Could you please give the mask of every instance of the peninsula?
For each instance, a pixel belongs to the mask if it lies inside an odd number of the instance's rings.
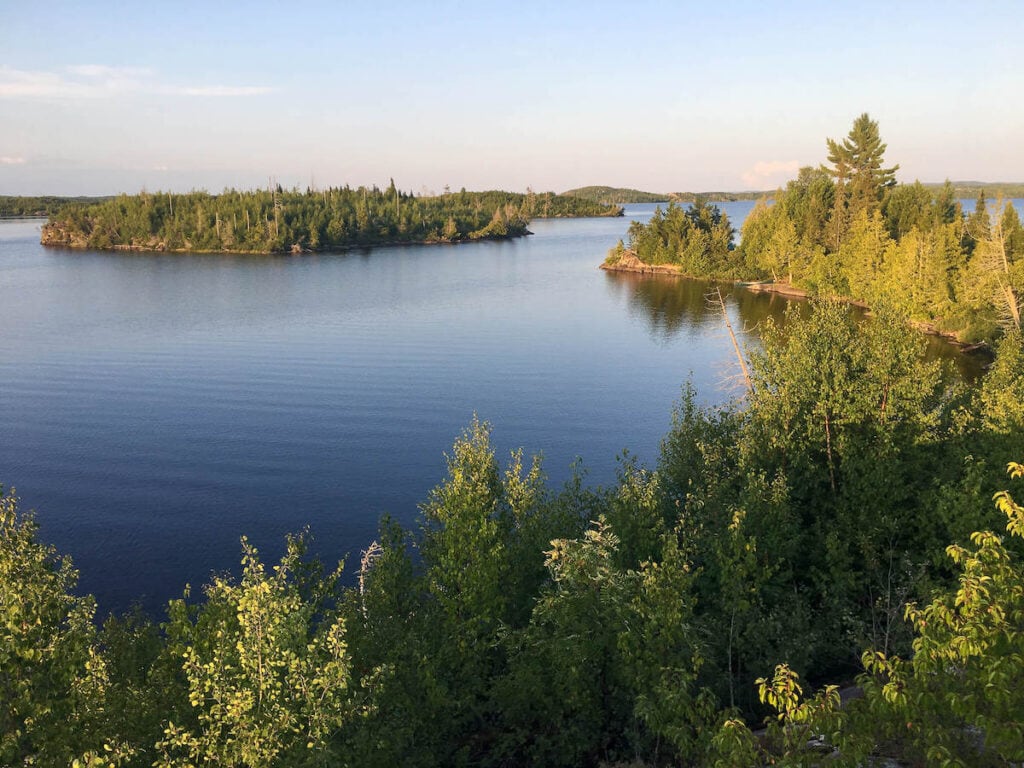
[[[939,186],[895,183],[896,166],[884,168],[885,144],[880,140],[877,123],[865,113],[856,119],[847,138],[827,141],[827,165],[802,168],[797,178],[775,192],[773,202],[763,197],[744,221],[739,245],[727,216],[704,200],[685,209],[673,203],[657,211],[647,223],[632,222],[625,239],[612,248],[602,268],[621,271],[669,273],[704,279],[754,282],[757,289],[842,299],[871,308],[890,307],[906,315],[915,325],[970,345],[993,340],[1007,331],[1020,331],[1024,296],[1024,230],[1016,208],[999,196],[992,206],[982,187],[972,213],[965,212],[952,182]]]

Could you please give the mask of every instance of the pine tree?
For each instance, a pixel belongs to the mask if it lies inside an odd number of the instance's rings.
[[[845,224],[863,210],[871,212],[878,208],[886,189],[895,185],[895,173],[899,165],[884,169],[882,162],[887,145],[880,140],[877,122],[870,119],[868,113],[864,113],[855,120],[847,137],[840,142],[832,139],[827,139],[828,161],[833,166],[827,170],[836,178],[837,191],[833,216],[834,237],[833,248],[837,249],[846,230]]]

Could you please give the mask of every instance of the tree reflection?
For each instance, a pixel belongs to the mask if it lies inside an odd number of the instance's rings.
[[[682,334],[690,335],[699,328],[723,323],[718,308],[709,303],[706,297],[716,284],[711,282],[667,275],[606,271],[605,275],[610,292],[627,297],[630,315],[646,320],[651,336],[665,343]],[[808,306],[806,301],[775,293],[754,291],[728,283],[720,285],[738,333],[742,328],[747,344],[758,344],[757,331],[769,318],[780,323],[785,322],[785,311],[792,300],[802,307]],[[970,384],[979,381],[990,358],[984,354],[964,354],[959,348],[940,337],[929,334],[926,338],[926,360],[941,359],[949,361],[962,379]],[[864,310],[851,305],[850,312],[863,314]]]
[[[707,294],[713,289],[714,283],[671,276],[605,271],[610,291],[627,298],[631,314],[644,318],[652,335],[666,342],[682,333],[712,324],[721,324],[720,310],[708,303]],[[779,294],[759,293],[736,288],[730,283],[721,286],[728,305],[738,310],[739,326],[749,333],[770,316],[781,322],[788,300]]]

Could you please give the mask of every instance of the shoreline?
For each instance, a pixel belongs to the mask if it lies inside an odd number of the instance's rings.
[[[369,243],[354,243],[313,249],[296,243],[280,250],[222,249],[178,248],[168,248],[162,241],[149,244],[120,243],[105,247],[90,245],[80,238],[59,236],[66,234],[64,230],[51,224],[49,216],[34,217],[12,217],[46,219],[47,223],[41,227],[40,244],[45,247],[78,250],[94,250],[104,252],[118,251],[122,252],[195,254],[212,255],[296,255],[322,253],[341,253],[353,250],[412,245],[453,245],[472,242],[510,240],[535,234],[525,227],[519,232],[503,235],[490,234],[479,237],[464,237],[452,240],[441,239],[415,240],[392,240]],[[585,218],[609,218],[622,217],[625,213],[620,206],[617,211],[593,216],[553,215],[535,215],[530,220],[555,220]]]
[[[66,242],[48,242],[41,238],[40,243],[43,247],[81,251],[155,253],[209,255],[235,255],[292,256],[316,254],[341,253],[356,250],[368,250],[384,247],[407,246],[454,245],[474,242],[493,241],[499,242],[533,235],[532,231],[526,230],[521,233],[509,235],[489,235],[477,238],[463,238],[455,240],[399,240],[362,244],[354,244],[315,249],[305,248],[296,243],[286,250],[248,250],[242,249],[232,250],[185,248],[168,248],[158,244],[154,246],[131,244],[116,244],[106,248]]]
[[[652,265],[643,262],[631,251],[625,251],[619,261],[611,264],[606,262],[599,265],[599,269],[609,272],[617,272],[653,275],[665,275],[692,280],[699,280],[729,284],[736,288],[756,293],[768,293],[777,294],[791,299],[808,300],[815,297],[806,290],[788,284],[768,281],[715,280],[711,278],[695,276],[683,272],[679,266],[670,264]],[[911,327],[927,335],[938,337],[959,348],[960,352],[967,354],[990,353],[991,348],[986,342],[972,343],[962,342],[954,332],[940,330],[931,322],[910,319],[909,323]],[[843,296],[834,296],[833,298],[871,313],[870,306],[862,301]]]

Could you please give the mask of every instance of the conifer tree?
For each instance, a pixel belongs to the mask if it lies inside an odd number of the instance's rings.
[[[855,120],[847,137],[840,142],[832,139],[827,139],[828,161],[833,166],[828,171],[836,178],[837,191],[833,221],[835,229],[833,247],[838,248],[845,230],[844,223],[850,221],[862,210],[876,210],[886,189],[895,185],[895,173],[899,166],[883,167],[883,158],[887,145],[880,140],[877,122],[870,119],[868,113],[864,113]]]

